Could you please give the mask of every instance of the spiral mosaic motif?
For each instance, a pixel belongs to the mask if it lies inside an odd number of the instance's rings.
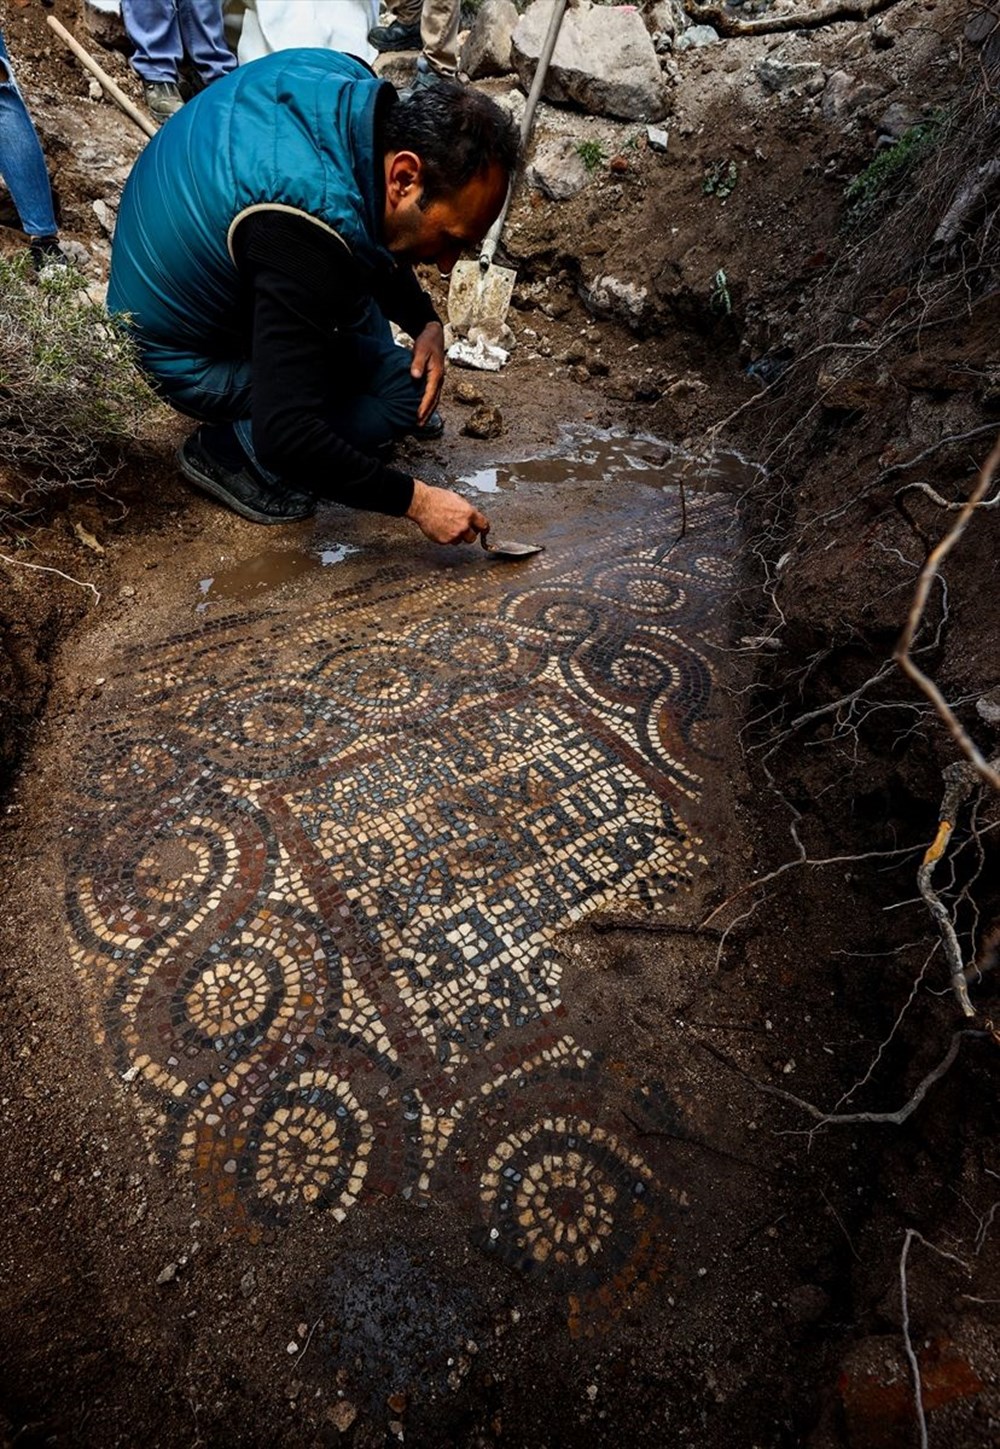
[[[638,1221],[645,1215],[644,1201],[653,1177],[641,1156],[624,1148],[614,1136],[586,1120],[557,1117],[533,1123],[502,1140],[490,1156],[481,1183],[481,1199],[491,1225],[489,1244],[494,1252],[528,1272],[541,1268],[570,1282],[586,1285],[599,1281],[607,1269],[607,1258],[622,1260],[629,1254]]]
[[[701,628],[712,615],[707,537],[725,505],[702,496],[688,505],[696,542],[667,549],[621,532],[612,560],[544,557],[528,570],[447,569],[412,578],[394,567],[309,609],[208,626],[125,658],[106,696],[107,715],[83,742],[65,893],[71,952],[111,1064],[140,1097],[156,1150],[190,1176],[206,1214],[251,1237],[321,1211],[337,1220],[396,1195],[461,1202],[485,1250],[597,1318],[607,1313],[607,1284],[652,1282],[665,1253],[657,1184],[641,1153],[601,1122],[601,1077],[566,1024],[564,931],[601,908],[676,897],[704,861],[685,814],[701,788],[696,741],[710,708],[711,676]],[[502,1099],[502,1133],[490,1114]]]

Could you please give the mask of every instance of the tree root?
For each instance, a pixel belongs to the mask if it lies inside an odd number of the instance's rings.
[[[876,14],[892,7],[898,0],[857,0],[856,4],[848,0],[842,1],[817,10],[782,16],[760,16],[750,20],[739,20],[726,6],[689,4],[687,10],[692,19],[700,23],[712,25],[722,35],[735,38],[816,28],[843,21],[866,21]]]

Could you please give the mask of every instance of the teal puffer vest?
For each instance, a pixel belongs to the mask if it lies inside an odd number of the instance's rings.
[[[148,345],[160,356],[157,371],[164,371],[163,352],[217,358],[247,357],[250,321],[229,247],[236,222],[255,207],[288,208],[308,214],[338,234],[364,272],[374,273],[393,264],[381,243],[380,186],[376,185],[374,122],[376,99],[384,85],[358,59],[319,48],[283,51],[238,68],[190,101],[150,142],[133,169],[123,193],[114,239],[107,308],[128,315],[141,349]]]

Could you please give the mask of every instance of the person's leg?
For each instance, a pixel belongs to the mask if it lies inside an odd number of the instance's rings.
[[[183,102],[178,83],[183,52],[176,0],[122,0],[122,16],[126,31],[133,45],[132,68],[144,83],[144,95],[152,119],[159,125],[182,108]]]
[[[23,229],[33,239],[54,239],[58,229],[54,213],[52,195],[43,151],[14,77],[10,59],[0,31],[0,172],[9,191]]]
[[[395,18],[388,26],[375,26],[369,31],[368,38],[371,45],[381,52],[419,49],[421,44],[421,22],[422,0],[397,0],[393,7]]]
[[[178,0],[178,17],[184,50],[203,81],[207,84],[221,77],[236,66],[236,57],[226,44],[221,4],[219,0]]]
[[[122,16],[126,31],[134,47],[130,62],[137,75],[145,82],[177,82],[183,50],[176,0],[122,0]]]
[[[430,71],[439,76],[455,79],[458,73],[458,37],[460,25],[461,0],[423,0],[421,15],[422,60]]]

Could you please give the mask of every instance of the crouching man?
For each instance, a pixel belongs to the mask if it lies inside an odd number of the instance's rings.
[[[411,519],[436,543],[472,542],[489,524],[468,501],[386,464],[387,445],[410,431],[434,437],[442,425],[435,409],[444,373],[443,327],[412,269],[415,262],[434,263],[447,274],[463,250],[478,243],[500,211],[518,155],[517,131],[500,107],[473,89],[443,84],[402,99],[358,60],[327,50],[291,50],[242,66],[198,96],[166,124],[142,153],[125,187],[115,232],[108,304],[135,336],[142,366],[165,401],[202,424],[178,452],[180,469],[194,485],[246,518],[266,524],[307,518],[319,498]],[[415,338],[413,354],[392,344],[388,318]]]

